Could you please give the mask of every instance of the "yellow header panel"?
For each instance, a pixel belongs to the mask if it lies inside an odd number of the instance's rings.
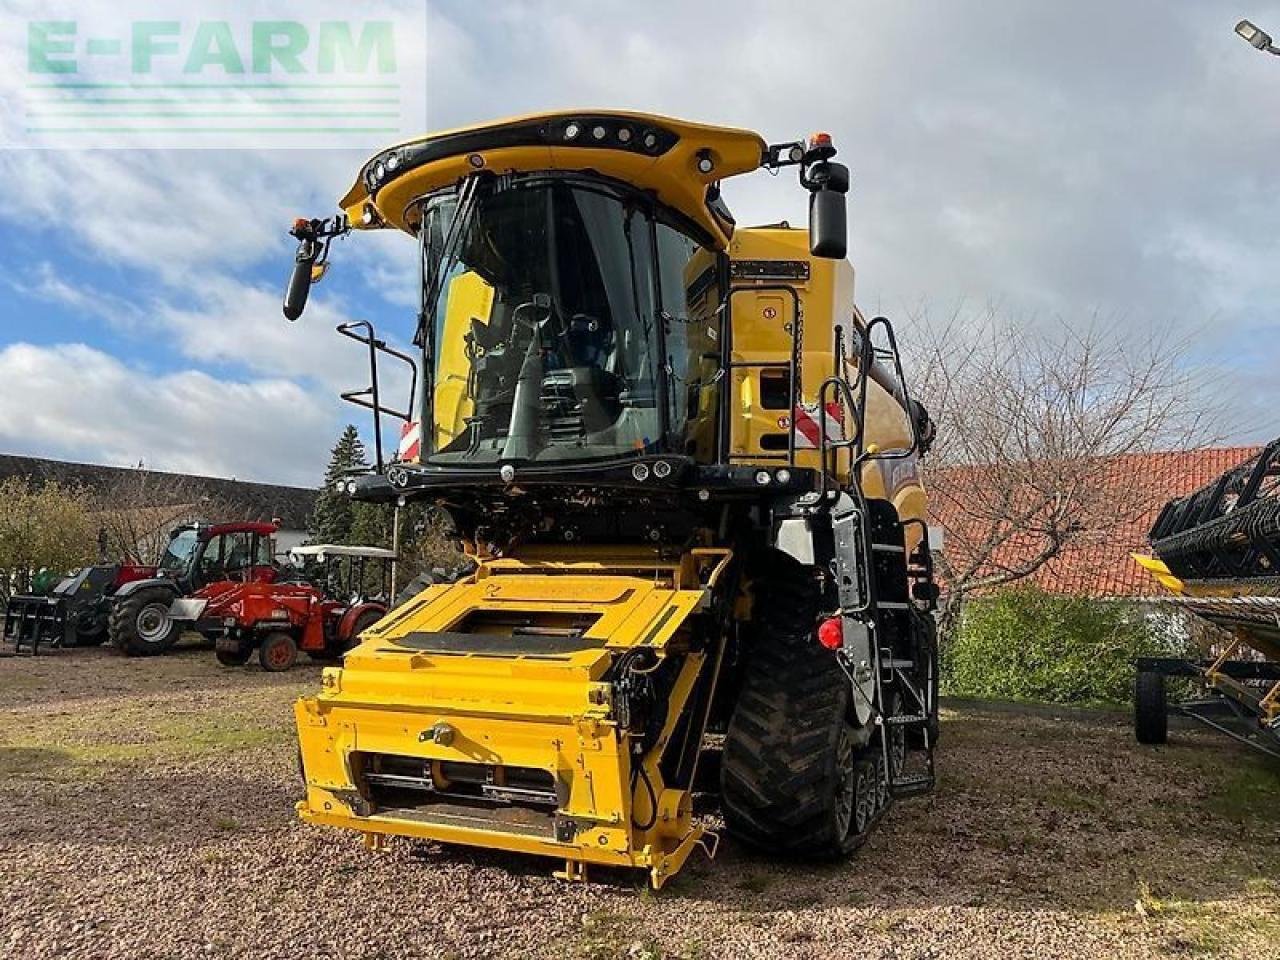
[[[707,190],[714,182],[758,169],[766,143],[756,132],[712,126],[647,114],[618,111],[582,110],[523,116],[434,134],[389,148],[372,157],[340,204],[356,226],[362,225],[366,204],[372,202],[383,222],[411,233],[413,226],[406,223],[406,212],[414,200],[480,170],[501,173],[559,170],[597,173],[655,193],[660,201],[697,223],[723,248],[732,236],[732,224],[707,208]]]

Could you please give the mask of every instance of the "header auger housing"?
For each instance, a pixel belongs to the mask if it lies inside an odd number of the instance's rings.
[[[917,463],[933,433],[927,413],[908,395],[890,322],[864,319],[853,303],[853,268],[845,261],[848,176],[828,136],[770,145],[754,133],[634,113],[582,110],[526,117],[443,133],[389,148],[368,161],[334,219],[298,221],[299,250],[285,314],[297,316],[331,237],[355,229],[399,229],[417,240],[421,268],[414,395],[405,411],[392,411],[378,397],[377,355],[396,352],[367,330],[374,378],[363,405],[406,422],[400,453],[385,469],[345,482],[354,498],[384,502],[433,501],[443,509],[476,569],[457,583],[433,586],[380,621],[296,710],[307,786],[302,817],[379,837],[399,835],[543,854],[565,861],[564,876],[581,879],[588,864],[645,869],[659,886],[698,848],[716,845],[692,811],[695,792],[718,797],[729,833],[764,850],[826,859],[855,849],[894,799],[931,789],[937,726],[937,661],[931,612],[935,598]],[[809,232],[785,225],[738,229],[720,193],[727,177],[795,165],[811,199]]]

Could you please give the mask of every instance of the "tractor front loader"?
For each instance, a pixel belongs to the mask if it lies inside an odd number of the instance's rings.
[[[644,870],[658,887],[700,847],[713,854],[717,839],[692,811],[695,792],[718,798],[728,833],[765,852],[827,860],[857,848],[895,800],[932,789],[938,725],[933,581],[918,464],[934,430],[925,410],[908,395],[891,323],[859,314],[845,252],[848,173],[827,136],[769,145],[754,133],[635,113],[591,111],[528,116],[429,136],[381,151],[364,166],[335,218],[295,222],[298,251],[283,310],[291,320],[302,314],[311,284],[326,272],[331,239],[353,230],[396,229],[416,240],[421,269],[416,358],[386,345],[367,324],[339,329],[368,346],[372,386],[345,395],[374,411],[376,470],[343,484],[355,499],[384,503],[433,502],[445,512],[475,568],[456,582],[432,585],[376,623],[295,709],[307,792],[297,808],[307,821],[358,831],[375,847],[389,834],[538,854],[563,861],[562,877],[581,879],[591,864]],[[737,228],[720,191],[722,181],[757,170],[795,167],[809,196],[809,225]],[[386,354],[413,367],[414,395],[402,411],[382,404],[376,362]],[[405,420],[400,455],[381,463],[382,416]]]

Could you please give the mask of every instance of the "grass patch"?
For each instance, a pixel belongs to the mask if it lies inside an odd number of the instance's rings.
[[[1277,797],[1280,793],[1280,773],[1256,761],[1244,760],[1227,776],[1215,784],[1204,805],[1207,809],[1218,816],[1236,823],[1269,820],[1274,816]]]
[[[162,711],[143,708],[116,713],[105,719],[89,715],[57,715],[43,718],[40,724],[0,731],[0,774],[24,776],[59,770],[72,765],[125,764],[148,758],[184,759],[231,754],[245,750],[288,743],[296,736],[290,726],[211,711],[164,717]]]

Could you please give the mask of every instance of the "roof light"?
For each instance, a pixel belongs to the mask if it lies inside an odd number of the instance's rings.
[[[607,135],[607,130],[605,126],[601,125],[595,125],[592,130],[592,136],[595,140],[600,141],[604,140]]]
[[[646,150],[654,150],[658,145],[658,139],[657,134],[653,131],[647,131],[642,138],[642,144]]]
[[[788,484],[791,479],[791,475],[789,470],[785,468],[781,468],[775,472],[774,476],[777,483],[784,485]]]
[[[670,475],[672,471],[671,465],[666,461],[658,461],[653,466],[653,472],[654,476],[660,479],[664,479]]]
[[[366,204],[363,209],[361,217],[361,221],[365,226],[369,226],[373,225],[376,219],[376,215],[372,204]]]
[[[574,140],[581,134],[581,126],[576,122],[571,122],[565,126],[564,135],[566,140]]]
[[[385,165],[382,161],[378,161],[374,168],[374,173],[375,179],[379,181],[383,179],[386,173],[386,169]]]
[[[633,478],[639,482],[644,482],[649,478],[650,472],[649,467],[643,463],[638,463],[633,466],[632,473]]]
[[[618,129],[617,133],[617,137],[619,141],[625,144],[631,141],[633,133],[629,127],[623,126]]]
[[[754,476],[755,484],[762,486],[767,486],[772,482],[772,478],[770,474],[767,470],[758,470]]]
[[[515,469],[513,465],[509,464],[505,464],[500,467],[499,476],[503,482],[510,483],[515,477]]]
[[[825,620],[820,624],[817,634],[819,643],[828,650],[839,650],[843,645],[843,624],[841,618],[834,617]]]
[[[482,169],[485,165],[485,160],[480,154],[475,153],[468,155],[468,162],[473,169]]]
[[[397,154],[393,154],[386,159],[386,169],[389,171],[393,171],[399,166],[400,160],[399,156]]]
[[[799,163],[803,160],[804,152],[804,148],[799,144],[793,144],[788,151],[788,158],[791,163]]]
[[[708,174],[712,172],[714,168],[714,162],[709,151],[704,150],[699,152],[697,162],[697,169],[704,174]]]

